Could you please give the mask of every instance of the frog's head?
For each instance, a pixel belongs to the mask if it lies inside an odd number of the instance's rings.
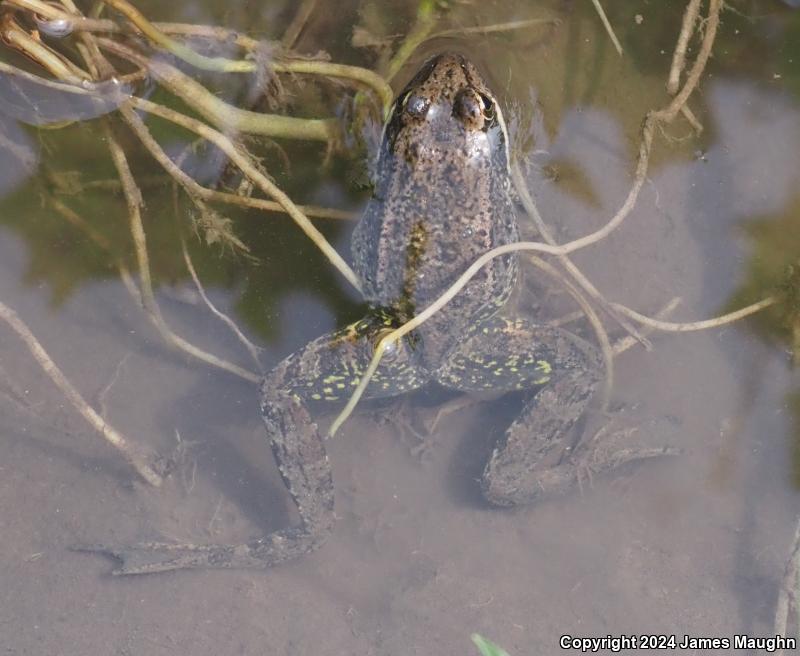
[[[461,162],[477,165],[489,162],[502,162],[507,165],[507,134],[503,117],[497,102],[484,80],[473,64],[460,54],[445,53],[428,60],[396,99],[384,131],[382,147],[384,156],[399,158],[415,168],[451,164]]]

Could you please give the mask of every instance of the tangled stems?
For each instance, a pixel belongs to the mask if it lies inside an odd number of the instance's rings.
[[[257,71],[260,64],[252,59],[237,60],[220,57],[208,57],[197,52],[169,35],[198,36],[228,42],[232,40],[252,55],[263,45],[260,41],[226,28],[178,23],[158,23],[149,21],[138,9],[125,0],[103,0],[107,4],[120,12],[139,31],[155,45],[198,69],[228,73],[252,73]],[[392,89],[383,77],[373,71],[360,67],[315,60],[279,58],[269,63],[273,71],[281,73],[305,74],[351,80],[373,90],[379,98],[384,111],[391,105],[393,98]],[[7,0],[8,4],[23,8],[50,20],[66,20],[72,22],[76,31],[115,33],[126,31],[113,20],[88,18],[63,11],[41,0]]]
[[[37,362],[80,414],[113,446],[119,450],[144,481],[156,487],[161,485],[162,477],[148,462],[156,460],[151,454],[145,453],[142,447],[135,446],[93,409],[84,399],[53,361],[27,326],[12,309],[0,302],[0,319],[6,322],[21,339]]]
[[[225,153],[254,184],[280,204],[289,215],[349,282],[360,292],[360,282],[355,274],[338,252],[331,246],[319,231],[284,192],[279,189],[267,176],[263,174],[247,155],[240,151],[228,137],[198,120],[191,118],[150,101],[135,97],[130,100],[132,106],[163,118],[197,134],[212,143]]]
[[[374,374],[387,348],[407,334],[421,325],[453,299],[459,292],[479,270],[494,258],[513,252],[530,251],[557,254],[568,252],[567,245],[563,247],[553,247],[535,242],[519,242],[498,247],[489,251],[476,260],[439,298],[418,315],[398,328],[385,334],[376,345],[372,360],[347,404],[329,428],[329,436],[334,436],[343,423],[351,413],[360,399]],[[760,311],[776,303],[778,299],[774,297],[768,298],[736,311],[710,320],[683,324],[667,322],[649,318],[619,304],[613,304],[616,309],[645,325],[657,329],[677,332],[703,330],[728,324]]]

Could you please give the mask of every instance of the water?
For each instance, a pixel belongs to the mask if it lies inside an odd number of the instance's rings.
[[[680,447],[683,455],[627,470],[619,477],[586,479],[582,492],[509,512],[484,507],[474,480],[511,404],[469,404],[441,421],[421,463],[402,417],[432,417],[434,399],[418,394],[404,410],[381,406],[353,417],[329,447],[335,477],[338,524],[321,551],[270,571],[194,571],[125,579],[110,578],[108,560],[66,550],[85,541],[128,543],[151,539],[233,543],[285,526],[296,518],[266,444],[253,386],[183,358],[167,347],[119,281],[113,259],[53,210],[52,197],[75,209],[111,242],[114,255],[132,263],[124,201],[118,192],[87,190],[78,197],[54,194],[58,173],[81,171],[81,182],[110,177],[111,168],[94,122],[51,133],[18,133],[7,123],[2,136],[31,148],[27,168],[8,158],[0,169],[0,300],[15,309],[86,398],[128,436],[167,454],[181,443],[188,461],[160,491],[139,487],[122,459],[83,424],[5,326],[0,331],[0,527],[0,642],[9,654],[470,654],[469,634],[478,630],[513,654],[557,653],[559,637],[655,633],[696,636],[771,635],[776,600],[797,517],[797,377],[791,368],[785,329],[764,320],[699,333],[651,335],[653,351],[636,347],[617,359],[610,431],[636,429],[643,442]],[[677,295],[676,321],[711,317],[761,297],[753,273],[768,277],[797,255],[798,116],[799,13],[775,1],[738,6],[743,14],[725,13],[709,73],[690,105],[706,129],[699,138],[680,119],[656,140],[649,176],[633,213],[617,232],[573,259],[609,299],[651,315]],[[511,33],[442,37],[422,46],[394,84],[397,89],[425,56],[445,48],[465,50],[484,69],[506,108],[540,211],[562,242],[598,229],[619,208],[630,186],[642,116],[668,100],[663,90],[682,6],[622,8],[609,14],[626,51],[618,58],[590,8],[517,4],[454,7],[441,29],[538,17],[560,17],[561,24]],[[236,232],[259,262],[191,240],[192,256],[214,302],[233,313],[273,364],[312,338],[360,315],[359,300],[285,216],[232,213]],[[177,333],[222,356],[251,367],[231,333],[197,303],[177,245],[171,192],[158,180],[144,187],[148,236],[162,311]],[[273,149],[265,165],[293,199],[358,210],[366,196],[354,188],[360,163],[340,156],[326,168],[320,146],[283,143],[290,165]],[[378,35],[404,34],[413,9],[364,2],[335,13],[318,8],[297,46],[305,53],[324,48],[339,62],[370,65],[375,55],[347,45],[355,23]],[[263,3],[257,7],[140,7],[161,19],[213,22],[279,37],[293,15],[289,4]],[[308,86],[302,115],[326,115],[342,88],[315,95]],[[316,221],[341,252],[347,253],[350,224]],[[125,136],[136,174],[144,180],[160,171]],[[161,128],[155,133],[177,153],[177,136]]]

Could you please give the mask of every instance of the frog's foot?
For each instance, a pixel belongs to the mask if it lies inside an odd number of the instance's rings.
[[[149,542],[126,546],[95,544],[73,546],[71,550],[105,554],[119,561],[120,565],[111,572],[115,575],[130,575],[155,573],[173,570],[197,568],[244,568],[263,569],[314,550],[323,540],[299,529],[286,529],[242,545],[204,545]]]
[[[565,441],[574,425],[583,413],[595,387],[596,378],[592,375],[592,385],[586,385],[586,372],[573,370],[548,381],[547,386],[527,401],[520,416],[514,421],[496,445],[484,471],[481,482],[484,495],[491,503],[503,506],[530,503],[546,496],[565,492],[578,482],[579,469],[569,456],[570,446]]]
[[[333,504],[333,484],[330,466],[322,439],[305,406],[298,396],[269,387],[265,384],[262,411],[280,472],[297,506],[302,526],[278,531],[244,544],[236,545],[211,545],[175,544],[154,542],[125,547],[109,545],[89,545],[76,547],[77,550],[103,553],[121,560],[121,566],[114,570],[115,574],[141,574],[191,568],[266,568],[297,557],[321,546],[330,533],[334,521]]]
[[[655,458],[680,455],[683,450],[668,445],[648,447],[641,442],[639,428],[629,428],[612,431],[607,424],[599,429],[592,438],[581,443],[570,456],[570,461],[574,463],[577,475],[577,483],[582,492],[587,481],[591,486],[594,475],[618,470],[627,465]]]
[[[437,379],[447,386],[466,391],[505,391],[540,390],[526,402],[521,414],[511,425],[496,445],[482,477],[482,488],[487,500],[498,505],[511,505],[530,502],[546,494],[571,487],[577,479],[576,466],[562,457],[570,448],[564,441],[590,401],[600,376],[601,366],[595,349],[578,337],[558,328],[538,326],[524,320],[496,317],[481,325],[449,353],[445,364],[437,373]]]
[[[583,441],[574,448],[560,446],[554,443],[550,449],[546,448],[547,441],[556,438],[559,424],[567,431],[580,415],[585,402],[570,395],[574,382],[569,374],[556,383],[553,391],[567,401],[567,406],[561,405],[556,413],[541,405],[548,403],[547,394],[552,390],[548,387],[539,394],[546,398],[534,397],[528,404],[520,417],[509,428],[504,439],[495,449],[483,475],[482,482],[484,494],[489,501],[498,505],[514,505],[528,503],[547,497],[565,493],[577,486],[582,490],[593,483],[593,476],[617,472],[629,465],[660,457],[680,455],[681,451],[670,446],[648,446],[641,443],[636,428],[611,432],[603,427],[591,439]]]

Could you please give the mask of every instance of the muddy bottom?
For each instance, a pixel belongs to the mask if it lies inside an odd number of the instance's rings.
[[[341,655],[473,654],[468,635],[479,631],[513,654],[557,654],[561,636],[594,637],[641,634],[732,638],[733,634],[771,635],[779,585],[794,530],[797,492],[791,482],[787,389],[796,382],[782,348],[764,346],[742,325],[692,335],[652,335],[653,351],[635,347],[617,359],[609,430],[630,431],[644,443],[674,445],[682,455],[623,470],[615,477],[584,477],[582,490],[514,511],[490,509],[481,499],[476,476],[510,412],[510,402],[472,404],[443,419],[420,460],[417,441],[386,409],[357,413],[328,445],[335,478],[337,525],[321,550],[268,571],[187,571],[127,578],[111,577],[111,560],[68,550],[78,542],[126,543],[147,540],[238,542],[284,527],[297,518],[268,449],[255,387],[187,360],[167,348],[119,282],[85,284],[59,306],[52,303],[48,288],[24,284],[29,259],[23,242],[0,227],[0,299],[15,309],[88,400],[129,437],[167,454],[181,444],[186,460],[159,491],[140,486],[123,460],[81,421],[11,332],[0,325],[0,645],[6,654],[218,655],[222,654]],[[800,142],[785,128],[798,120],[798,108],[781,96],[739,82],[709,81],[705,98],[719,141],[699,158],[655,169],[627,223],[607,240],[574,258],[591,280],[614,300],[651,314],[677,295],[683,300],[671,318],[690,321],[718,314],[739,280],[747,245],[730,237],[739,221],[785,205],[795,183]],[[600,110],[569,113],[548,150],[554,159],[578,162],[595,193],[591,204],[564,192],[550,179],[530,173],[542,214],[557,224],[559,242],[590,232],[616,211],[628,189],[632,167],[615,124]],[[236,341],[203,308],[161,291],[162,310],[175,331],[227,358],[242,360]],[[302,317],[302,327],[272,344],[264,359],[273,363],[334,323],[330,311],[306,298],[284,299],[282,321]],[[229,309],[232,294],[211,288],[213,300]],[[419,398],[402,412],[430,413]]]

